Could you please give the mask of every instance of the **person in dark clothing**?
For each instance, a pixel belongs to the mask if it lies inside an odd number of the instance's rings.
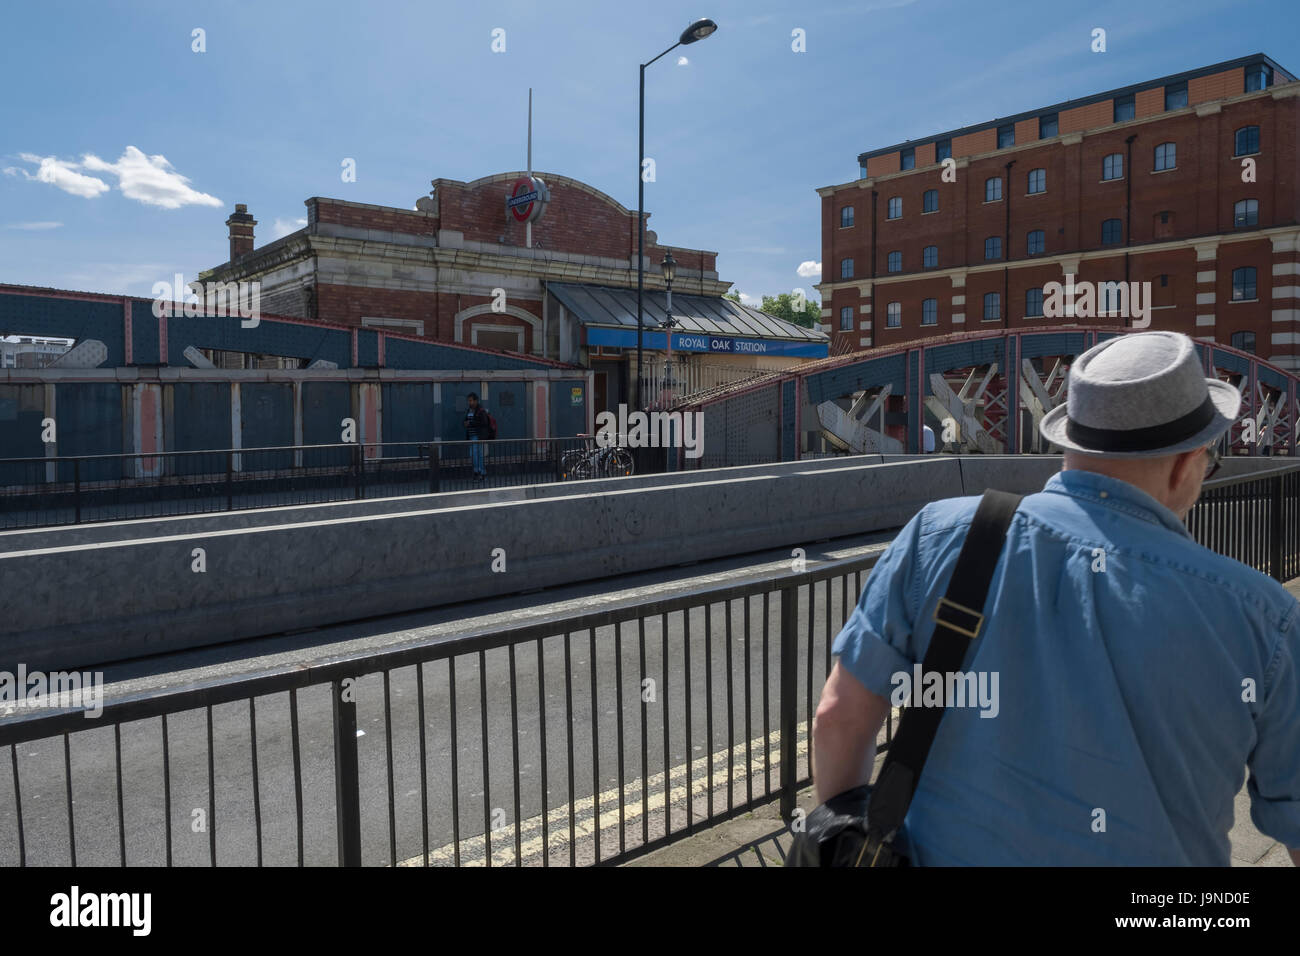
[[[483,449],[479,442],[488,438],[490,434],[490,424],[487,410],[480,404],[476,393],[470,393],[467,397],[467,409],[463,423],[465,428],[466,439],[474,443],[470,447],[473,470],[473,480],[478,481],[486,477]]]

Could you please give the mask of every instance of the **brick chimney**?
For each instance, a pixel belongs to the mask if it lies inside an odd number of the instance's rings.
[[[229,230],[230,256],[231,262],[252,252],[254,247],[254,227],[258,222],[248,213],[246,204],[236,204],[234,213],[226,221]]]

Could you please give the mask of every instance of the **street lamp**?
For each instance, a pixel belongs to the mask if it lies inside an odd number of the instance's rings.
[[[643,302],[644,194],[643,162],[644,158],[644,96],[646,68],[678,46],[690,44],[709,36],[717,30],[717,24],[710,18],[702,18],[693,22],[682,32],[677,43],[646,63],[640,65],[638,185],[637,298],[637,376],[635,396],[635,408],[641,409],[641,383],[643,376]]]
[[[672,358],[672,339],[673,329],[676,324],[672,314],[671,290],[675,275],[676,263],[669,249],[660,265],[661,271],[665,280],[667,301],[666,309],[667,315],[663,325],[666,331],[667,344],[664,385],[665,390],[664,403],[665,411],[671,405],[672,393],[674,383]]]

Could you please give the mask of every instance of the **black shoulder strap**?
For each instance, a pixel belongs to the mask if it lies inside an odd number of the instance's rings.
[[[988,489],[983,496],[965,538],[945,596],[940,599],[933,615],[936,626],[922,664],[922,672],[945,674],[961,670],[970,643],[980,635],[984,622],[983,612],[993,574],[1005,542],[1007,529],[1023,496]],[[880,838],[888,841],[903,823],[945,708],[916,706],[921,689],[913,687],[912,700],[887,751],[878,782],[872,789],[867,815],[868,827]]]

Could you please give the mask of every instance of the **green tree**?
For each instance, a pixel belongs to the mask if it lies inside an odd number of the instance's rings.
[[[776,296],[766,295],[762,297],[761,311],[807,328],[815,328],[821,322],[820,305],[816,300],[806,299],[804,309],[797,312],[794,296],[790,293],[782,293]],[[733,290],[723,296],[741,305],[741,296],[739,290]]]
[[[805,299],[804,308],[800,311],[792,293],[782,293],[776,296],[764,296],[761,307],[762,311],[803,327],[814,328],[821,322],[820,303],[811,299]]]

